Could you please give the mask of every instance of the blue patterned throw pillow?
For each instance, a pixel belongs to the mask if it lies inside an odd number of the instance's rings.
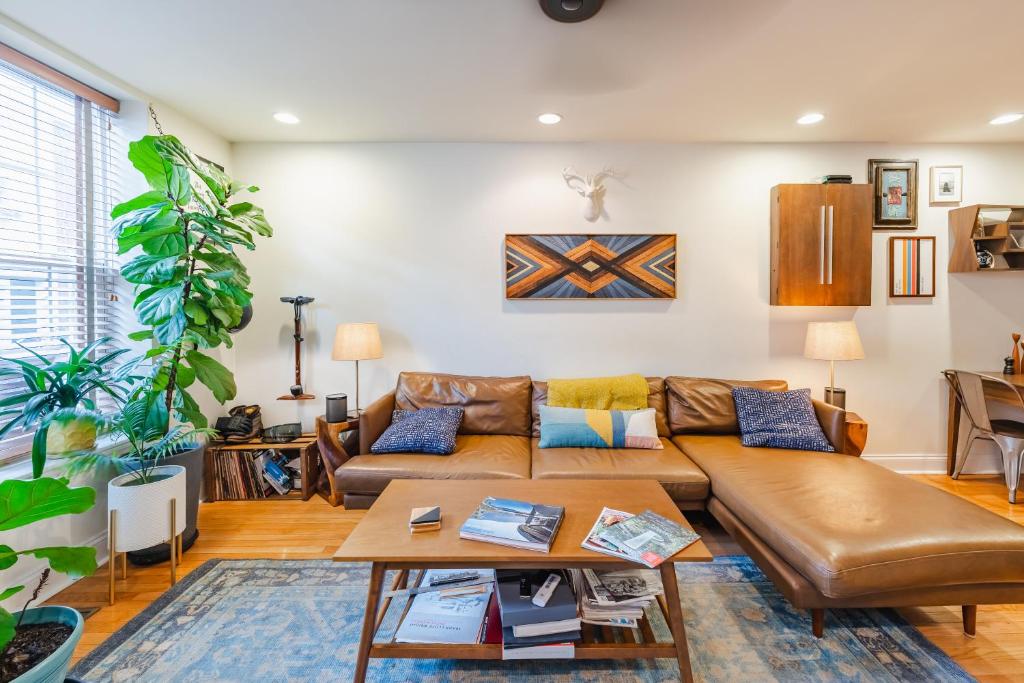
[[[464,411],[462,407],[446,407],[442,408],[423,408],[415,411],[395,410],[392,419],[392,423],[371,447],[371,453],[378,454],[407,452],[449,455],[455,450],[456,435],[462,420]]]
[[[786,391],[769,391],[745,387],[737,387],[732,389],[743,445],[750,447],[767,447],[830,452],[834,452],[834,448],[824,435],[812,404],[809,389]]]

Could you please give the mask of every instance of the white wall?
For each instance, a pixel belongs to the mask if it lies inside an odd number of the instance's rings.
[[[330,361],[330,343],[337,322],[378,321],[386,357],[363,363],[363,404],[391,388],[401,369],[488,374],[529,374],[539,378],[632,372],[746,378],[781,377],[820,394],[827,377],[827,364],[801,358],[806,321],[854,318],[860,330],[868,358],[838,367],[839,384],[848,388],[849,406],[870,422],[869,453],[890,456],[905,469],[942,468],[946,395],[939,371],[949,366],[1000,370],[1013,330],[1024,330],[1024,273],[947,275],[947,208],[927,206],[928,167],[935,164],[963,164],[966,202],[1024,202],[1024,146],[903,146],[879,144],[776,145],[438,144],[234,144],[234,175],[264,188],[254,199],[264,207],[277,233],[244,256],[253,275],[256,314],[253,323],[237,337],[236,366],[240,401],[262,405],[265,425],[300,419],[309,429],[328,392],[354,392],[352,364]],[[920,229],[914,235],[937,235],[937,296],[931,300],[890,300],[887,296],[887,242],[890,231],[875,234],[872,306],[857,308],[782,308],[769,306],[769,188],[780,182],[802,182],[823,173],[849,173],[862,183],[869,157],[920,158],[921,177]],[[679,297],[673,301],[506,301],[503,296],[502,236],[506,232],[678,232]],[[607,218],[591,226],[580,217],[580,198],[562,184],[560,169],[569,163],[588,171],[610,163],[630,174],[624,183],[608,182]],[[306,313],[305,383],[317,400],[302,404],[274,400],[292,384],[291,309],[277,298],[295,293],[317,297]]]

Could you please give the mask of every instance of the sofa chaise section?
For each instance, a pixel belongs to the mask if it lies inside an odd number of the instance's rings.
[[[682,407],[673,404],[689,396],[718,392],[702,380],[668,377],[668,408],[674,443],[707,474],[712,484],[708,509],[752,557],[795,607],[812,610],[815,635],[822,635],[824,608],[940,605],[963,604],[965,629],[972,632],[976,604],[1024,602],[1024,528],[962,499],[849,455],[742,446],[738,433],[728,433],[729,415],[712,417],[721,427],[717,433],[701,433],[685,428],[702,417],[691,411],[687,425],[671,419],[683,414]],[[841,451],[838,409],[816,404],[825,434]],[[727,404],[716,400],[703,403],[726,408]]]

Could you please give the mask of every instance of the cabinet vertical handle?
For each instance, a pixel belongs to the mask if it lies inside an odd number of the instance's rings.
[[[819,259],[819,284],[825,284],[825,279],[824,273],[825,265],[825,205],[821,205],[820,210]]]
[[[828,255],[827,282],[830,286],[833,281],[834,242],[834,206],[828,205]]]

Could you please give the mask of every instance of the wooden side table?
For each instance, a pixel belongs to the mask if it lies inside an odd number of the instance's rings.
[[[315,433],[302,434],[297,440],[284,443],[265,443],[258,439],[240,443],[214,442],[207,444],[205,451],[204,483],[205,501],[212,502],[219,499],[215,498],[213,459],[223,452],[274,450],[293,451],[298,450],[300,454],[301,497],[303,501],[309,500],[317,491],[317,486],[321,473],[321,469],[318,445]]]
[[[316,421],[316,436],[322,468],[321,479],[326,479],[327,491],[322,493],[331,505],[336,507],[342,503],[344,493],[336,486],[335,471],[351,457],[358,454],[359,422],[358,417],[352,416],[345,422],[333,423],[327,422],[325,416],[317,416]]]

